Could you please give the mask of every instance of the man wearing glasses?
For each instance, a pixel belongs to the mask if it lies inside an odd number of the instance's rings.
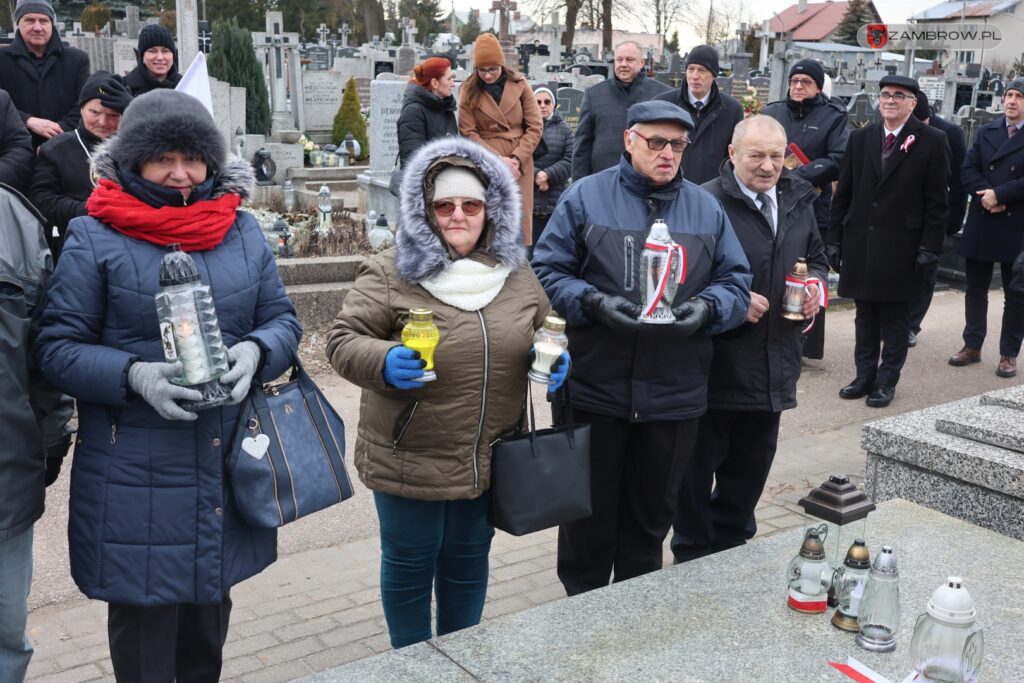
[[[744,321],[750,300],[750,272],[741,246],[719,201],[682,177],[679,169],[694,123],[687,112],[668,102],[648,101],[629,108],[623,139],[625,150],[617,166],[575,182],[564,193],[535,249],[533,266],[555,309],[564,315],[574,362],[570,408],[576,421],[591,424],[591,477],[592,517],[561,526],[559,531],[558,574],[569,596],[607,585],[611,576],[621,581],[662,568],[662,544],[670,526],[676,491],[695,444],[698,419],[707,409],[707,383],[712,351],[710,336],[736,328]],[[676,322],[656,325],[639,322],[643,251],[651,224],[660,219],[666,223],[673,240],[683,248],[670,258],[685,256],[685,276],[671,303]]]
[[[631,105],[649,100],[659,94],[670,90],[670,86],[646,77],[642,70],[644,61],[640,46],[636,42],[628,41],[617,46],[615,50],[614,76],[587,89],[584,94],[575,136],[572,164],[572,177],[576,180],[617,165],[623,150],[621,132],[625,126],[626,114]]]
[[[905,76],[888,75],[880,80],[879,109],[883,120],[851,133],[833,202],[826,251],[831,266],[841,273],[838,294],[855,300],[855,379],[838,392],[843,399],[866,398],[870,408],[890,405],[907,355],[911,305],[938,265],[948,218],[949,147],[944,133],[926,125],[911,115],[916,105],[917,81]]]
[[[823,68],[815,59],[803,59],[794,64],[789,73],[789,87],[787,99],[767,104],[762,113],[778,121],[785,129],[788,143],[795,143],[810,162],[793,169],[795,175],[811,183],[819,193],[813,207],[822,242],[827,241],[827,230],[832,199],[832,183],[838,178],[840,165],[848,142],[848,116],[844,107],[831,101],[822,92],[825,75]],[[823,359],[824,344],[825,317],[823,312],[805,340],[802,353],[805,358]]]

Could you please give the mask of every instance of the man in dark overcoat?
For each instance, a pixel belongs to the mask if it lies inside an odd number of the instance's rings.
[[[828,267],[813,208],[818,195],[813,185],[783,167],[787,136],[781,124],[767,116],[755,116],[738,123],[719,177],[701,186],[720,201],[740,241],[752,271],[751,298],[744,324],[732,331],[712,337],[713,352],[708,384],[708,411],[700,418],[696,448],[688,463],[678,495],[671,546],[677,563],[744,544],[757,533],[754,510],[766,483],[776,451],[782,411],[796,406],[796,386],[801,370],[802,330],[807,324],[782,317],[785,291],[798,287],[804,318],[813,320],[827,296],[824,291]],[[806,260],[810,277],[803,289],[786,280],[800,257]]]
[[[845,154],[833,203],[826,251],[833,268],[840,272],[839,295],[854,299],[856,305],[855,336],[856,378],[838,392],[843,399],[867,398],[868,407],[885,407],[892,401],[907,354],[910,323],[910,302],[919,297],[920,283],[929,280],[937,267],[948,217],[949,148],[944,133],[912,117],[919,88],[915,79],[890,74],[879,81],[881,122],[853,131]]]
[[[1008,378],[1016,376],[1017,359],[1024,336],[1024,297],[1010,285],[1013,262],[1021,251],[1024,226],[1024,135],[1019,134],[1024,122],[1024,78],[1016,78],[1007,86],[1003,99],[1004,116],[980,128],[961,170],[961,178],[971,202],[958,253],[966,259],[965,327],[963,332],[964,346],[948,360],[951,365],[964,366],[981,360],[981,350],[986,334],[988,295],[995,263],[1000,263],[1002,282],[1005,296],[1000,337],[1000,359],[996,369],[997,376]]]

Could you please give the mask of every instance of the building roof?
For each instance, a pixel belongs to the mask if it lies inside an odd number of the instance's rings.
[[[962,11],[964,18],[985,18],[1012,10],[1021,0],[958,0],[943,2],[913,16],[912,19],[916,21],[935,20],[959,20]]]
[[[534,29],[538,26],[534,20],[524,13],[516,12],[521,18],[510,17],[509,26],[509,32],[513,35]],[[500,27],[500,13],[480,10],[477,15],[481,30],[485,31],[491,30],[497,33]],[[446,22],[450,21],[453,14],[459,27],[469,22],[471,10],[453,10],[442,19]]]
[[[904,53],[884,51],[880,52],[875,49],[836,43],[810,41],[806,42],[795,42],[793,47],[802,52],[841,53],[869,55],[873,58],[878,55],[882,61],[903,63],[905,59]],[[915,64],[930,65],[933,60],[921,58],[915,58]]]
[[[840,23],[848,8],[848,3],[843,1],[835,2],[830,0],[822,3],[807,3],[801,12],[800,4],[791,5],[773,17],[770,24],[770,32],[791,32],[794,41],[821,41],[830,35]],[[880,20],[880,16],[871,1],[869,7],[876,17]]]

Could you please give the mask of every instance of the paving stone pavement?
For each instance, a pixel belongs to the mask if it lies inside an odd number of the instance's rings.
[[[244,683],[267,683],[286,681],[390,649],[378,591],[379,541],[372,528],[362,538],[332,545],[332,531],[325,523],[320,546],[300,550],[282,549],[282,557],[266,571],[233,589],[234,607],[225,655],[223,680]],[[865,421],[1009,385],[993,377],[989,363],[960,372],[945,365],[945,355],[959,348],[958,332],[962,321],[962,294],[937,295],[918,349],[913,351],[893,407],[880,411],[865,408],[861,402],[840,402],[834,392],[852,378],[852,310],[829,313],[829,345],[827,361],[806,363],[800,393],[801,407],[784,415],[781,441],[768,484],[756,512],[761,536],[800,526],[803,516],[796,501],[834,472],[846,472],[859,484],[863,479],[864,455],[860,447],[860,429]],[[30,612],[28,632],[36,651],[29,672],[29,681],[41,683],[72,683],[113,679],[106,638],[106,605],[79,597],[61,597]],[[550,530],[518,538],[499,532],[492,545],[490,583],[483,619],[491,619],[565,597],[555,574],[556,530]],[[993,291],[989,329],[998,330],[1001,296]],[[354,433],[354,414],[342,413]],[[347,388],[346,401],[355,401],[355,394]]]

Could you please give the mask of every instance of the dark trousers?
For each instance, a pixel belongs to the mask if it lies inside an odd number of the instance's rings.
[[[857,299],[855,323],[855,359],[857,378],[895,387],[898,383],[908,350],[907,344],[910,327],[910,302],[876,302]]]
[[[115,603],[108,604],[108,635],[113,668],[117,683],[215,683],[220,679],[223,649],[227,636],[232,603],[229,596],[222,603],[210,605],[186,604],[146,607]]]
[[[919,295],[915,299],[910,302],[910,330],[916,334],[920,333],[923,320],[929,308],[933,297],[934,289],[937,283],[939,273],[938,268],[933,268],[930,276],[927,280],[923,279],[920,283]]]
[[[679,488],[673,524],[674,532],[671,545],[676,562],[683,562],[741,545],[754,536],[757,530],[754,511],[766,483],[777,448],[781,412],[754,412],[710,409],[700,420],[696,446]]]
[[[987,331],[988,292],[991,284],[995,263],[970,259],[966,259],[965,327],[963,333],[964,344],[973,349],[981,350]],[[1010,286],[1013,262],[1000,263],[1002,285],[1005,296],[1000,335],[1000,356],[1015,357],[1019,354],[1024,336],[1024,298]]]
[[[382,603],[392,645],[395,649],[431,639],[431,600],[433,591],[437,599],[436,629],[439,636],[478,624],[482,615],[488,581],[488,556],[495,528],[488,521],[490,493],[471,500],[431,501],[417,500],[375,491],[373,495],[379,519],[381,538],[381,571],[380,575]]]
[[[608,585],[611,575],[618,582],[660,569],[663,565],[662,545],[670,527],[678,482],[694,449],[698,418],[676,421],[631,423],[627,420],[574,409],[574,422],[591,424],[591,498],[593,514],[588,518],[559,526],[557,573],[569,596]]]

